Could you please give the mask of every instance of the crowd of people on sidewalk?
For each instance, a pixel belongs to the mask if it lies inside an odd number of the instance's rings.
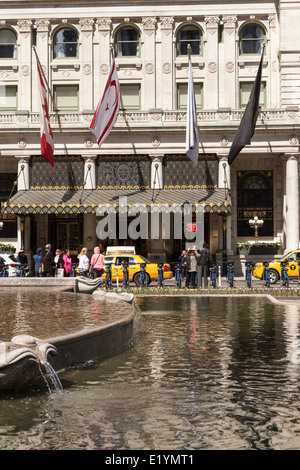
[[[204,243],[202,249],[190,249],[181,253],[179,260],[181,268],[181,277],[186,280],[185,283],[185,287],[189,288],[191,286],[192,288],[201,287],[208,288],[208,279],[210,267],[212,266],[212,256],[210,251],[208,247]]]
[[[204,242],[202,249],[191,249],[183,251],[180,256],[179,260],[181,271],[181,278],[185,280],[185,287],[190,288],[203,287],[207,290],[209,272],[212,265],[212,256],[210,250]],[[73,262],[68,248],[62,252],[59,248],[54,253],[48,243],[43,250],[39,247],[33,257],[34,261],[34,273],[35,277],[70,277],[73,272]],[[103,276],[105,259],[99,247],[95,247],[91,260],[88,256],[88,249],[84,246],[78,256],[78,264],[77,268],[80,275],[85,276],[91,275],[94,279]],[[22,249],[18,255],[18,260],[23,264],[27,264],[26,254],[25,256]]]
[[[53,253],[50,244],[47,244],[44,251],[42,248],[38,248],[35,255],[33,256],[34,262],[34,269],[35,277],[70,277],[73,272],[73,264],[69,249],[67,249],[62,252],[59,248]],[[101,277],[104,271],[104,256],[100,251],[99,247],[94,247],[94,253],[90,260],[87,255],[88,249],[84,246],[78,256],[78,270],[81,275],[86,276],[91,273],[93,278]]]

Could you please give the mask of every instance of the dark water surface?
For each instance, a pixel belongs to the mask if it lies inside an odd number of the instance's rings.
[[[260,297],[216,297],[145,297],[138,300],[142,313],[137,320],[137,333],[131,348],[115,357],[82,370],[73,370],[59,376],[64,388],[63,394],[34,393],[18,396],[0,398],[0,449],[105,449],[116,450],[139,449],[145,450],[266,449],[300,449],[300,409],[299,378],[300,366],[295,355],[296,343],[300,338],[298,306],[277,306]]]

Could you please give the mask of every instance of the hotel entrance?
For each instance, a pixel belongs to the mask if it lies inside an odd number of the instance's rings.
[[[70,250],[70,254],[75,257],[79,254],[83,245],[83,215],[71,215],[67,217],[50,216],[49,221],[49,235],[54,249],[59,249],[63,251],[67,249]]]

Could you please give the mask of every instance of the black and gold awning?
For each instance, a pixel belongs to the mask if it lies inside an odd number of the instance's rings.
[[[219,213],[231,213],[231,202],[227,189],[201,189],[181,188],[179,189],[171,189],[153,190],[149,189],[141,190],[118,189],[102,190],[35,190],[19,191],[7,202],[1,204],[1,212],[5,214],[23,215],[38,214],[77,214],[94,213],[102,215],[108,212],[167,212],[175,212],[181,210],[184,204],[192,204],[194,212]]]

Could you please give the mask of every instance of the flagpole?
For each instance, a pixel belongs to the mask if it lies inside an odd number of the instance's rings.
[[[54,111],[58,111],[57,107],[52,94],[49,86],[41,64],[36,50],[35,46],[33,46],[33,50],[34,50],[39,67],[44,80],[49,94],[52,102]]]
[[[197,114],[195,94],[193,79],[192,67],[191,58],[191,45],[189,44],[187,45],[188,65],[188,81],[187,104],[186,127],[186,153],[188,157],[193,163],[195,167],[197,166],[199,153],[199,139],[198,135]]]

